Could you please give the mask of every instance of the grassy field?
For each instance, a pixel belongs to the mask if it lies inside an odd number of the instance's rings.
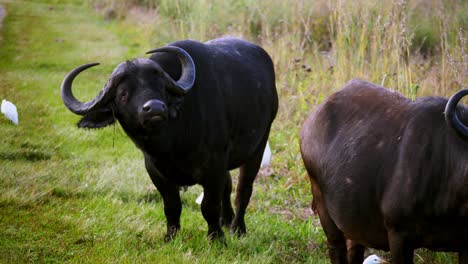
[[[326,96],[353,77],[363,78],[391,87],[411,97],[430,94],[447,95],[466,84],[467,62],[465,35],[467,27],[467,3],[453,0],[448,4],[437,3],[450,13],[437,18],[440,13],[429,15],[417,5],[401,1],[394,5],[386,1],[374,5],[360,0],[357,8],[342,1],[333,1],[334,6],[322,1],[294,1],[291,5],[286,1],[195,1],[184,0],[134,1],[57,1],[53,0],[19,1],[0,1],[7,12],[0,33],[0,99],[8,99],[17,105],[19,113],[19,126],[15,126],[2,115],[0,121],[0,263],[58,262],[93,263],[328,263],[325,237],[316,216],[312,215],[309,206],[312,199],[298,149],[298,131],[304,118]],[[127,59],[144,56],[145,51],[182,38],[190,38],[202,41],[225,34],[241,36],[264,46],[275,61],[280,99],[280,111],[269,140],[273,150],[272,173],[266,173],[257,179],[246,219],[248,235],[243,238],[227,235],[228,248],[210,243],[206,237],[207,228],[195,199],[202,190],[196,186],[183,193],[182,231],[173,242],[164,243],[165,221],[161,200],[144,169],[142,156],[118,125],[96,131],[78,130],[74,124],[79,120],[62,105],[59,88],[63,77],[71,69],[84,63],[97,61],[103,64],[82,74],[75,88],[77,97],[83,100],[91,99],[103,85],[115,65]],[[454,255],[418,250],[415,259],[418,263],[455,263]],[[413,25],[419,16],[424,23]]]

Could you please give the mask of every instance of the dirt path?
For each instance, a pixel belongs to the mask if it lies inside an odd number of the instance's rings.
[[[0,28],[1,30],[2,26],[3,19],[5,15],[5,11],[2,5],[0,5]]]
[[[1,31],[2,27],[3,20],[5,16],[5,10],[3,6],[1,4],[0,7],[0,29]],[[0,38],[1,40],[1,36],[0,34]]]

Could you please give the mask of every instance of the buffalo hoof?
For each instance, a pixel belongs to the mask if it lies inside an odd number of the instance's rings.
[[[210,232],[208,235],[208,237],[212,243],[219,243],[224,246],[228,246],[227,245],[226,239],[223,232],[221,231],[218,231],[214,232]]]
[[[178,228],[174,227],[170,227],[172,228],[168,228],[167,231],[166,235],[164,236],[164,240],[166,243],[172,241],[176,235],[178,230]]]
[[[174,236],[175,235],[171,235],[167,234],[164,236],[164,242],[168,243],[169,242],[173,240]]]
[[[233,217],[234,219],[234,214],[228,214],[226,215],[222,217],[221,217],[220,221],[222,226],[226,227],[230,227],[232,223]]]
[[[245,223],[236,223],[236,221],[234,221],[234,222],[231,226],[231,233],[237,235],[239,237],[240,237],[246,234],[246,230]]]

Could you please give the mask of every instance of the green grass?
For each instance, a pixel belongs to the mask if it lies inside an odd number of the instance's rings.
[[[371,28],[376,22],[373,12],[365,13],[369,20],[361,21],[315,6],[301,9],[299,5],[285,5],[283,1],[273,1],[270,7],[266,1],[229,1],[207,8],[199,2],[193,6],[186,4],[192,1],[134,1],[160,7],[157,12],[131,8],[128,4],[126,16],[116,8],[118,20],[102,14],[114,1],[107,1],[100,7],[93,2],[44,0],[40,1],[0,1],[7,11],[0,37],[0,99],[6,98],[18,106],[20,125],[16,127],[2,115],[0,121],[0,263],[57,262],[90,263],[328,263],[325,237],[316,217],[310,213],[311,194],[298,149],[297,133],[302,120],[322,99],[350,77],[360,77],[379,82],[388,75],[386,83],[405,92],[407,83],[430,84],[426,91],[443,94],[451,88],[432,89],[455,75],[443,57],[433,57],[434,62],[424,62],[422,66],[433,69],[433,65],[447,67],[436,74],[442,77],[432,83],[424,73],[413,70],[416,66],[401,59],[405,52],[383,44],[392,40]],[[273,175],[257,178],[246,218],[248,235],[241,238],[227,235],[228,248],[210,243],[206,237],[207,228],[195,199],[202,190],[196,186],[183,193],[182,229],[173,242],[164,243],[165,221],[161,200],[145,171],[141,154],[118,126],[92,131],[76,129],[78,118],[63,106],[60,97],[60,83],[67,72],[80,64],[97,61],[103,64],[79,75],[74,91],[81,100],[91,99],[106,81],[114,66],[122,61],[143,55],[145,51],[182,38],[204,40],[225,33],[240,35],[263,45],[273,56],[278,74],[278,87],[281,98],[280,112],[269,140],[273,149]],[[435,253],[419,250],[416,259],[419,263],[455,263],[454,255]],[[461,47],[438,37],[435,45],[447,45],[441,56],[451,55],[457,63]],[[332,43],[341,49],[322,54],[324,36],[333,36]],[[379,49],[389,50],[387,61],[376,54]],[[369,8],[383,8],[383,19],[390,21],[386,8],[373,6]],[[391,32],[397,32],[400,21],[393,21]],[[340,59],[330,64],[330,58],[338,55]],[[297,12],[302,12],[306,27]],[[351,69],[351,62],[359,66]],[[412,79],[408,77],[408,72],[413,72]],[[367,40],[373,35],[375,42]],[[306,67],[314,67],[310,73]]]

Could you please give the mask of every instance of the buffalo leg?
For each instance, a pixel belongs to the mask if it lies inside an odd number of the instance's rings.
[[[231,226],[231,231],[239,236],[246,233],[246,228],[244,218],[247,206],[250,200],[253,189],[253,183],[259,170],[265,146],[266,146],[266,140],[264,140],[263,144],[261,144],[254,154],[252,158],[246,163],[240,167],[239,181],[237,186],[235,203],[236,205],[236,212],[234,220]]]
[[[413,264],[413,253],[414,249],[409,245],[407,240],[403,235],[398,232],[397,232],[390,230],[388,233],[388,237],[390,249],[391,253],[392,263],[399,264]]]
[[[167,185],[159,188],[157,187],[163,198],[164,206],[164,210],[167,221],[167,231],[164,240],[167,242],[173,239],[177,232],[180,228],[180,218],[182,207],[179,192],[179,187],[175,185],[171,186]],[[160,191],[166,189],[163,193]]]
[[[468,264],[468,248],[464,250],[465,251],[459,252],[459,264]]]
[[[164,239],[167,242],[173,239],[177,232],[180,228],[180,218],[182,207],[179,192],[179,187],[173,183],[169,182],[163,178],[161,176],[158,170],[154,168],[153,164],[146,159],[145,158],[145,162],[147,170],[153,183],[156,187],[161,195],[163,199],[164,206],[164,210],[167,222],[167,231]]]
[[[330,259],[332,264],[347,264],[347,247],[346,240],[343,233],[341,231],[336,225],[333,220],[330,216],[324,202],[321,190],[314,177],[315,173],[311,166],[306,167],[309,177],[311,184],[311,189],[313,196],[312,209],[315,213],[319,215],[319,220],[327,238],[327,244],[329,252]]]
[[[348,263],[353,264],[362,264],[364,260],[364,255],[365,247],[351,240],[347,240],[347,253]]]
[[[222,200],[222,214],[221,221],[222,225],[228,227],[231,225],[234,215],[233,209],[231,203],[232,182],[232,180],[229,171],[227,173],[227,177]]]
[[[227,181],[226,177],[220,177],[220,175],[226,175],[225,170],[223,173],[216,175],[219,177],[214,177],[206,176],[211,180],[204,184],[203,183],[204,193],[204,197],[201,206],[202,213],[204,218],[207,222],[208,226],[208,235],[211,240],[219,240],[223,243],[225,243],[224,233],[221,228],[220,220],[223,194],[224,194],[226,182]]]
[[[329,215],[327,210],[324,205],[320,195],[316,196],[314,192],[314,204],[318,213],[321,224],[327,238],[327,242],[328,246],[330,259],[332,264],[343,264],[347,263],[347,251],[346,240],[343,234],[336,225]]]

